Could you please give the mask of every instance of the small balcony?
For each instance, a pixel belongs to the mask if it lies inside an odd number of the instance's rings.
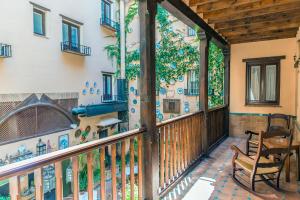
[[[61,42],[61,51],[69,53],[76,54],[82,56],[90,56],[91,54],[91,48],[87,46],[81,45],[67,41],[65,42]]]
[[[101,25],[109,29],[114,31],[119,32],[120,28],[120,24],[118,22],[114,21],[110,18],[104,16],[104,18],[103,16],[100,20]]]
[[[106,94],[104,95],[102,95],[101,98],[101,102],[104,103],[112,103],[117,102],[126,101],[124,96],[120,95],[116,95]]]
[[[199,88],[187,88],[189,89],[184,89],[184,94],[187,96],[198,96],[199,94]]]
[[[11,49],[11,45],[4,44],[0,43],[0,58],[5,58],[10,57],[12,56]]]

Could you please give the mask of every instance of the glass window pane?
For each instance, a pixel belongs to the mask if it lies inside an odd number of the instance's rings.
[[[251,72],[250,77],[251,75],[250,82],[250,90],[249,92],[250,100],[255,101],[255,100],[259,100],[260,92],[260,66],[251,66]]]
[[[78,47],[79,45],[79,36],[78,31],[79,31],[77,27],[71,26],[71,39],[72,47]]]
[[[68,25],[64,23],[63,24],[63,42],[68,42],[69,41],[68,30]]]
[[[44,34],[43,29],[43,15],[39,13],[35,12],[33,13],[34,29],[34,33],[42,35]]]
[[[276,65],[266,65],[266,100],[269,101],[275,101],[276,99]]]

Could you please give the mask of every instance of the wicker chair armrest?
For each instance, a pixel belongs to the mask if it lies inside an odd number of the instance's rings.
[[[234,152],[235,150],[235,156],[233,157],[238,158],[244,161],[249,163],[254,164],[254,160],[250,157],[248,156],[240,150],[237,146],[233,145],[232,144],[231,148]]]

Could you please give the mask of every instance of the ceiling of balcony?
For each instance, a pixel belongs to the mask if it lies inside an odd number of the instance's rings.
[[[258,41],[267,40],[287,38],[295,37],[300,25],[300,0],[184,0],[186,4],[190,7],[223,37],[231,43],[238,43]]]

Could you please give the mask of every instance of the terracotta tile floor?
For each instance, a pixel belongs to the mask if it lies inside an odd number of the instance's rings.
[[[174,188],[164,199],[169,200],[181,199],[186,200],[257,200],[262,199],[247,191],[235,184],[231,177],[232,168],[231,165],[231,161],[233,153],[230,147],[233,144],[237,145],[244,151],[245,140],[243,139],[229,137],[213,151],[208,158],[205,159]],[[277,198],[283,200],[290,200],[295,199],[300,200],[300,181],[296,182],[296,169],[295,158],[292,158],[291,168],[291,182],[289,183],[285,182],[285,173],[283,172],[281,176],[281,188],[288,192],[279,192],[262,182],[257,183],[257,191],[270,194],[276,194]]]

